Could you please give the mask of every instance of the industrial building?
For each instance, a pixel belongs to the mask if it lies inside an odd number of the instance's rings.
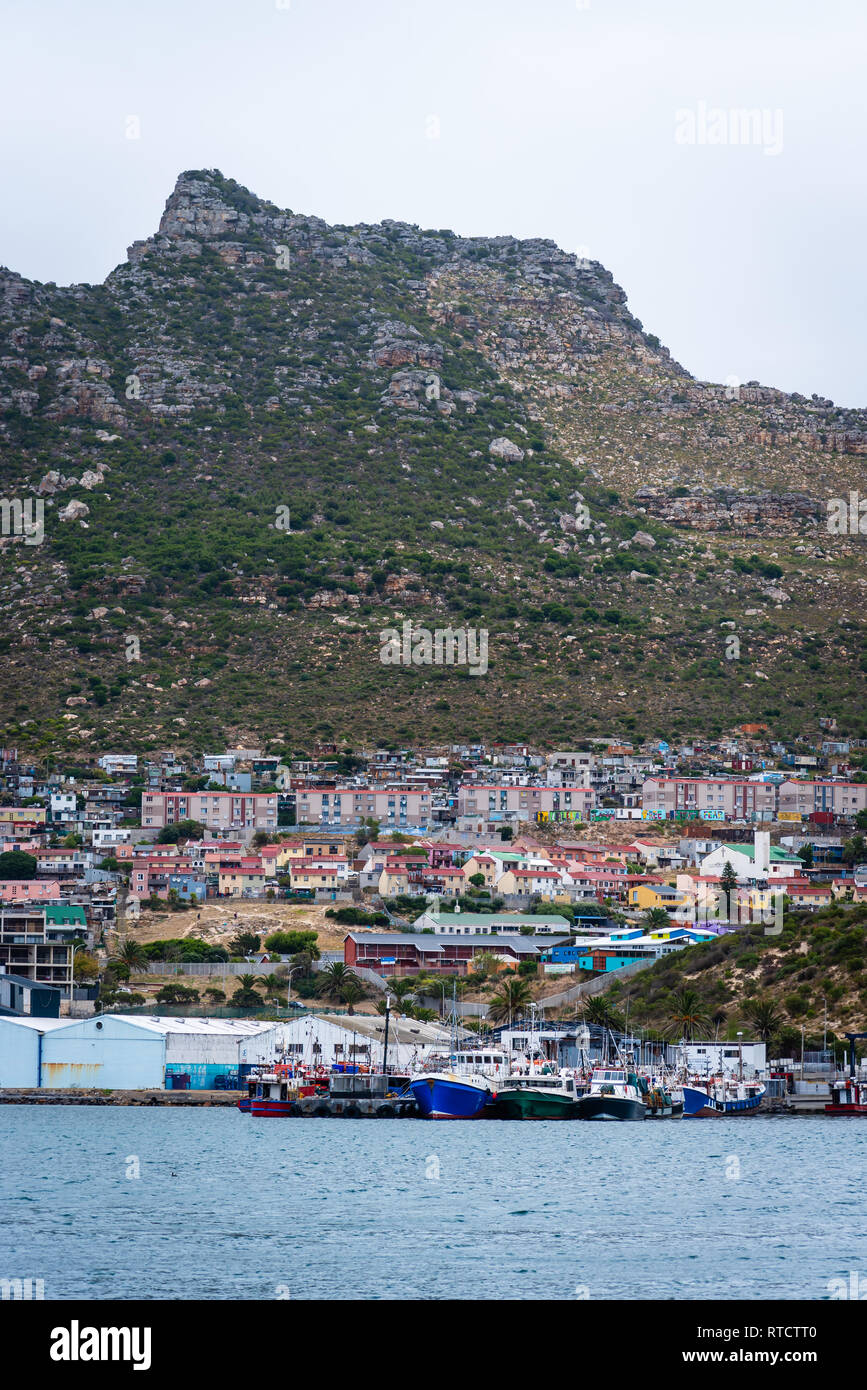
[[[290,1021],[267,1025],[266,1030],[241,1042],[239,1053],[242,1074],[252,1066],[272,1061],[276,1058],[327,1067],[344,1064],[382,1068],[385,1036],[385,1020],[383,1015],[335,1015],[326,1017],[310,1014]],[[388,1065],[392,1068],[406,1068],[421,1062],[432,1052],[449,1052],[451,1037],[449,1029],[438,1024],[421,1022],[392,1014],[389,1020]]]
[[[50,1032],[68,1027],[68,1020],[62,1019],[0,1016],[0,1089],[31,1089],[41,1086],[41,1062],[44,1039]]]
[[[56,987],[38,982],[27,977],[7,972],[4,966],[0,966],[0,1015],[8,1014],[29,1016],[36,1018],[58,1018],[60,1014],[61,990]]]
[[[271,1024],[241,1019],[134,1017],[108,1013],[81,1020],[0,1017],[0,1088],[24,1087],[28,1088],[125,1090],[174,1088],[213,1089],[217,1076],[238,1074],[240,1043],[251,1036],[271,1029]]]

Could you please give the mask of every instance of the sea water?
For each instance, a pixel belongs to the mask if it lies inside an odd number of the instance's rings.
[[[0,1192],[3,1234],[0,1277],[43,1280],[45,1299],[735,1299],[826,1299],[855,1273],[867,1289],[867,1218],[864,1196],[867,1118],[766,1116],[611,1123],[255,1118],[233,1109],[5,1106],[0,1107]]]

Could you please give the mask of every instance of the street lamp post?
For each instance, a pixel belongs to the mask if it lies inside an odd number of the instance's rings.
[[[291,1003],[291,980],[294,974],[297,973],[303,969],[303,967],[299,966],[297,967],[289,968],[287,980],[287,1010]]]

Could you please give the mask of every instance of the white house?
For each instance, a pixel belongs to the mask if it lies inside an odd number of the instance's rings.
[[[137,771],[138,759],[136,754],[106,754],[99,758],[98,765],[111,776],[120,773],[133,773]]]
[[[50,809],[52,822],[69,823],[75,821],[77,814],[77,797],[75,793],[64,793],[52,792],[50,798]]]
[[[755,832],[754,846],[723,844],[701,860],[700,869],[702,876],[720,876],[727,862],[731,864],[740,882],[765,881],[785,881],[799,874],[803,866],[801,860],[787,851],[771,845],[769,832]]]
[[[740,1049],[737,1041],[694,1041],[683,1045],[684,1060],[690,1072],[703,1076],[710,1076],[722,1073],[729,1076],[738,1076],[741,1055],[742,1055],[744,1076],[750,1078],[765,1072],[766,1066],[766,1044],[762,1042],[742,1042]]]

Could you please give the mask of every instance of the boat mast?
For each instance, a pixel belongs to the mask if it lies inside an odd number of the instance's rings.
[[[390,1006],[391,998],[390,994],[386,993],[385,1008],[385,1023],[383,1047],[383,1074],[387,1076],[388,1072],[387,1058],[388,1052],[389,1030]]]

